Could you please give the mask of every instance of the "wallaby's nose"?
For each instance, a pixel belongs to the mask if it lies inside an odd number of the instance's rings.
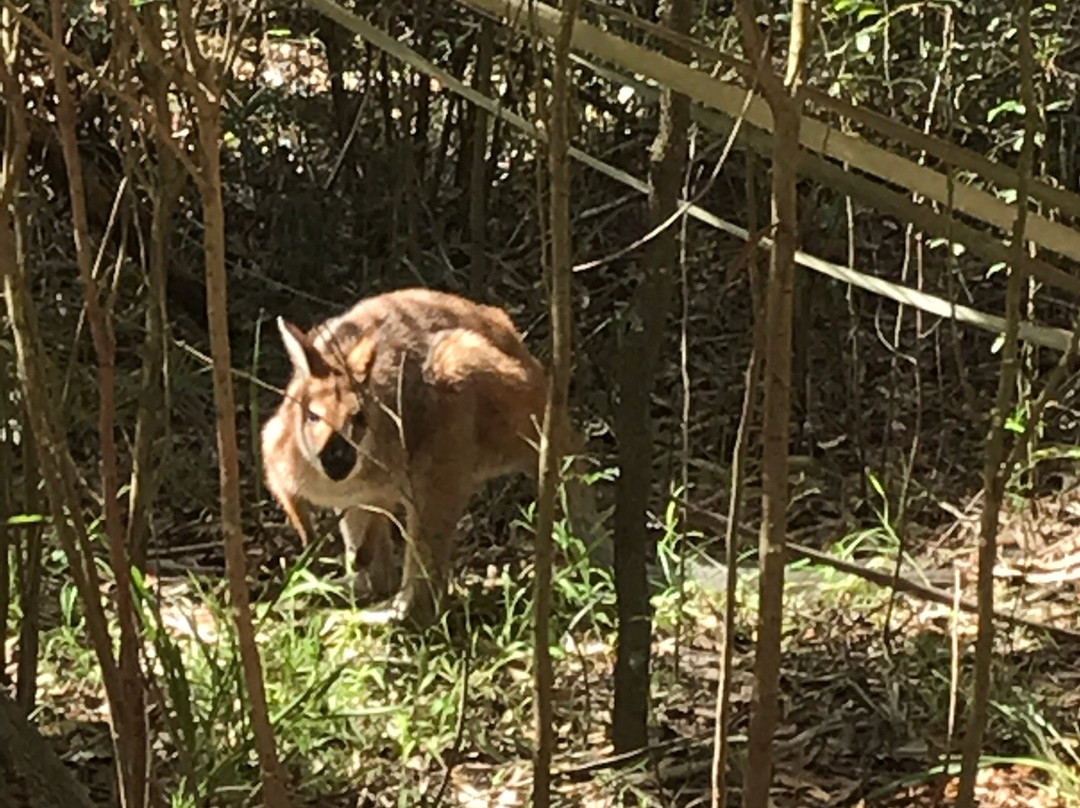
[[[334,481],[340,481],[347,477],[354,467],[357,459],[357,453],[354,447],[339,433],[335,432],[330,439],[320,454],[320,461],[327,476]]]

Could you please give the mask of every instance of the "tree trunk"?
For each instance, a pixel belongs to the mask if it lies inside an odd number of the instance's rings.
[[[16,674],[16,701],[25,716],[33,711],[36,702],[40,638],[42,574],[43,564],[43,524],[30,525],[26,531],[18,578],[20,591],[20,605],[22,620],[19,631],[19,655]],[[37,469],[32,435],[24,435],[24,474],[27,478],[25,503],[27,512],[36,514],[40,506]]]
[[[62,546],[84,610],[88,635],[98,660],[110,710],[112,737],[121,779],[130,757],[124,728],[130,720],[124,715],[125,694],[101,598],[101,584],[76,486],[76,470],[58,422],[55,397],[50,380],[51,367],[39,333],[25,266],[17,194],[24,178],[29,137],[25,104],[13,65],[19,49],[6,8],[0,12],[0,80],[7,103],[0,189],[0,260],[7,313],[15,348],[16,366],[29,425],[45,482],[54,529]]]
[[[471,173],[469,183],[470,247],[471,256],[470,275],[470,290],[474,297],[481,295],[487,284],[486,250],[488,178],[487,166],[488,126],[489,115],[483,108],[474,106],[472,112],[475,117],[473,128]],[[494,42],[494,26],[491,20],[484,18],[481,22],[476,68],[475,87],[477,91],[486,96],[490,95]]]
[[[637,286],[617,357],[618,401],[615,414],[618,449],[619,478],[616,485],[614,567],[618,617],[618,634],[614,681],[614,700],[612,738],[616,753],[629,752],[646,746],[650,680],[651,613],[647,574],[648,542],[646,511],[652,487],[652,423],[650,403],[658,367],[665,325],[674,286],[673,280],[678,258],[678,234],[673,221],[650,242],[647,252],[647,266]],[[650,230],[669,219],[676,209],[685,170],[689,116],[688,99],[665,89],[661,96],[659,130],[651,149],[649,212]],[[689,33],[692,4],[686,0],[665,0],[661,12],[664,24],[679,34]],[[667,44],[667,55],[685,62],[689,57],[687,50]]]
[[[535,546],[534,623],[535,716],[536,734],[532,804],[534,808],[547,808],[551,803],[551,763],[555,745],[552,702],[553,676],[550,646],[550,620],[552,579],[554,515],[559,486],[563,443],[562,437],[569,432],[568,401],[571,366],[572,304],[572,233],[570,217],[571,172],[569,155],[571,82],[569,54],[572,31],[582,0],[565,0],[562,8],[559,34],[555,44],[551,104],[549,115],[550,229],[551,234],[550,273],[550,312],[552,323],[552,371],[548,387],[540,445]]]
[[[56,423],[55,400],[48,382],[50,369],[37,327],[36,315],[27,284],[26,271],[16,239],[10,199],[0,206],[0,265],[3,269],[4,295],[15,346],[18,374],[48,496],[53,525],[62,546],[84,610],[88,636],[99,663],[109,705],[114,747],[118,760],[124,754],[123,719],[116,716],[124,702],[119,668],[112,654],[112,645],[101,597],[101,583],[75,485],[76,469]],[[4,191],[11,187],[6,177]]]
[[[5,426],[3,438],[0,442],[0,688],[8,684],[6,644],[4,640],[8,635],[8,626],[11,598],[11,583],[12,579],[10,565],[13,549],[18,549],[18,543],[11,540],[13,533],[6,522],[12,514],[12,493],[11,486],[12,464],[12,444],[8,439],[11,433]],[[9,410],[11,399],[11,375],[5,356],[0,361],[0,422],[6,425],[10,423],[11,417]]]
[[[145,568],[150,530],[151,512],[169,452],[165,441],[169,424],[169,408],[166,404],[166,343],[168,324],[167,308],[170,249],[173,219],[183,178],[176,157],[170,149],[160,149],[154,171],[154,186],[151,190],[151,223],[147,275],[147,290],[142,368],[130,483],[128,541],[133,565],[140,570]],[[168,79],[152,60],[147,66],[146,88],[153,100],[154,114],[166,132],[170,126],[170,112],[168,104]],[[151,4],[141,9],[146,33],[161,47],[160,10]]]
[[[741,23],[747,58],[757,65],[758,79],[774,120],[772,168],[772,226],[775,233],[766,289],[766,340],[764,360],[764,400],[762,480],[763,498],[759,558],[759,610],[754,671],[754,685],[743,796],[744,808],[765,808],[768,804],[772,779],[772,745],[777,722],[785,562],[786,520],[789,490],[788,465],[790,432],[792,324],[795,270],[794,257],[798,239],[797,173],[801,116],[800,87],[808,20],[807,0],[795,0],[791,18],[791,34],[787,74],[783,82],[773,74],[757,25],[753,0],[737,0],[736,9]]]
[[[761,357],[764,351],[765,335],[761,300],[764,281],[758,254],[755,249],[748,256],[748,272],[753,310],[753,329],[751,353],[747,363],[743,404],[732,454],[730,493],[725,541],[725,563],[726,571],[723,630],[717,690],[717,702],[715,716],[711,808],[723,808],[727,803],[726,777],[728,768],[732,670],[734,657],[737,584],[738,541],[744,503],[744,478],[748,449],[747,442],[759,396]],[[747,151],[746,172],[748,232],[753,235],[759,230],[757,183],[759,161],[755,152]]]
[[[17,202],[26,167],[25,162],[29,140],[20,90],[11,67],[17,57],[18,45],[11,33],[6,9],[0,11],[0,50],[8,61],[0,63],[0,81],[7,99],[12,100],[5,118],[2,166],[4,171],[0,178],[0,265],[6,265],[8,273],[23,268],[24,214]],[[16,674],[16,702],[23,715],[29,715],[35,702],[38,664],[42,546],[42,525],[28,525],[19,557],[16,579],[18,583],[22,622],[19,629],[19,655]],[[39,501],[37,467],[33,435],[24,431],[21,444],[24,488],[23,508],[29,513],[37,513]],[[20,409],[24,424],[30,424],[32,420],[23,394]],[[0,623],[0,637],[6,637],[6,616]],[[13,373],[5,376],[5,383],[17,373],[17,366]]]
[[[413,134],[412,158],[415,174],[415,186],[412,191],[411,204],[418,209],[422,205],[424,183],[427,172],[428,153],[430,146],[429,142],[431,95],[431,85],[428,75],[420,71],[416,71],[413,87],[415,121]],[[427,0],[417,0],[414,4],[416,48],[417,52],[426,57],[430,51],[431,28],[432,24]]]
[[[115,432],[115,366],[116,350],[111,313],[102,299],[94,273],[95,258],[90,240],[82,162],[77,143],[75,100],[70,87],[66,61],[60,49],[67,26],[65,0],[50,0],[53,41],[52,62],[57,99],[56,120],[67,172],[76,257],[87,319],[98,364],[99,390],[98,432],[100,444],[103,509],[110,564],[115,579],[117,616],[120,628],[119,670],[119,701],[110,700],[110,711],[116,728],[117,758],[123,805],[127,808],[142,808],[148,799],[148,733],[143,676],[140,661],[141,637],[133,598],[125,522],[119,494],[120,477]]]
[[[323,44],[326,55],[334,117],[340,147],[345,147],[351,127],[352,112],[348,94],[344,87],[343,74],[345,67],[345,29],[325,16],[319,15],[317,34]],[[346,166],[352,167],[351,157],[347,154],[345,158]]]
[[[978,632],[975,645],[974,690],[963,747],[961,773],[957,797],[957,808],[970,808],[974,803],[974,791],[988,716],[991,681],[990,673],[994,636],[994,568],[996,564],[998,521],[1006,483],[1016,456],[1007,452],[1005,419],[1012,408],[1019,367],[1018,331],[1023,293],[1027,277],[1021,266],[1026,246],[1024,235],[1027,215],[1029,181],[1033,171],[1035,138],[1039,115],[1034,87],[1034,61],[1031,30],[1031,0],[1021,0],[1017,27],[1021,72],[1021,97],[1026,109],[1024,139],[1018,169],[1017,214],[1013,230],[1012,249],[1017,259],[1010,268],[1006,300],[1006,326],[996,398],[986,442],[983,476],[984,503],[980,526],[977,593],[978,615]]]
[[[258,760],[262,787],[261,802],[269,808],[288,808],[289,801],[280,770],[251,613],[241,519],[241,499],[235,404],[228,316],[225,217],[222,195],[221,147],[221,125],[224,76],[228,69],[223,54],[232,53],[236,41],[226,41],[219,52],[205,52],[196,32],[197,16],[191,0],[177,0],[176,15],[179,43],[188,72],[178,80],[187,93],[194,111],[195,160],[181,161],[197,184],[202,204],[207,315],[210,339],[216,425],[223,540],[233,617],[239,644],[255,752]],[[144,32],[140,39],[148,58],[158,70],[164,69],[166,56]],[[160,147],[168,148],[174,145],[166,134]],[[244,27],[228,27],[236,34]]]
[[[33,725],[24,718],[20,710],[0,688],[0,805],[4,808],[95,808],[86,790]]]
[[[204,98],[199,105],[199,131],[202,199],[203,205],[207,293],[217,430],[223,537],[227,571],[246,684],[249,695],[252,725],[263,785],[263,799],[268,808],[285,808],[289,803],[281,777],[273,731],[268,712],[260,658],[254,633],[247,580],[241,516],[241,497],[232,369],[228,325],[225,237],[225,216],[221,192],[220,152],[220,106]]]

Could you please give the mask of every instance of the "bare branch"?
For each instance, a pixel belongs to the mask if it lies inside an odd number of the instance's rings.
[[[97,70],[83,58],[73,53],[61,44],[59,45],[16,6],[13,0],[0,0],[4,6],[42,45],[47,51],[61,54],[66,63],[95,78],[103,89],[124,106],[130,114],[139,119],[152,131],[156,134],[158,142],[165,147],[171,149],[180,163],[196,182],[200,182],[200,170],[180,144],[173,139],[172,133],[163,127],[141,104],[138,100],[105,78],[99,75]]]
[[[570,218],[571,171],[569,158],[571,81],[569,59],[570,38],[582,0],[565,0],[554,53],[553,82],[549,121],[550,133],[549,169],[551,177],[550,212],[551,227],[550,312],[552,323],[552,372],[547,395],[540,443],[539,478],[535,540],[534,615],[534,656],[536,744],[532,803],[535,808],[548,808],[551,802],[551,764],[555,743],[552,701],[553,675],[550,645],[550,621],[554,515],[563,447],[561,437],[568,432],[568,398],[571,367],[572,304],[571,299],[572,234]]]
[[[1026,273],[1020,259],[1025,258],[1028,215],[1028,179],[1033,171],[1038,112],[1034,86],[1034,61],[1031,26],[1031,0],[1021,0],[1017,12],[1019,17],[1017,29],[1021,71],[1021,97],[1025,106],[1024,138],[1018,168],[1019,179],[1012,247],[1014,256],[1007,285],[1006,306],[1006,324],[997,391],[986,442],[983,475],[983,510],[980,525],[977,594],[979,620],[974,663],[974,691],[962,750],[962,763],[957,798],[958,808],[971,808],[988,717],[991,681],[990,676],[994,637],[994,568],[996,564],[999,514],[1013,458],[1007,447],[1006,420],[1013,404],[1019,370],[1019,326]]]

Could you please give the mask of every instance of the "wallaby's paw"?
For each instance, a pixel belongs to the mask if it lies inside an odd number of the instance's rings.
[[[358,615],[361,622],[366,625],[377,626],[389,626],[398,624],[397,613],[392,604],[384,603],[382,605],[361,610]]]
[[[433,598],[413,591],[401,590],[391,599],[385,599],[360,611],[359,616],[362,623],[375,626],[394,626],[415,631],[422,631],[434,623],[438,611]]]
[[[395,613],[395,623],[414,630],[422,630],[434,624],[438,611],[434,596],[430,589],[424,585],[416,588],[407,588],[400,591],[394,599],[393,606]]]
[[[400,570],[389,561],[385,563],[373,563],[364,571],[367,577],[367,586],[373,598],[380,600],[387,600],[393,597],[398,590],[400,583]]]
[[[372,604],[381,599],[367,570],[362,569],[353,572],[346,576],[351,590],[354,602],[359,605],[365,605]]]

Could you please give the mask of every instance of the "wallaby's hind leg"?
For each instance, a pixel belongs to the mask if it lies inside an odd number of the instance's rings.
[[[613,545],[610,537],[605,532],[596,498],[595,488],[582,479],[588,473],[589,465],[585,454],[586,444],[584,435],[577,431],[567,415],[563,429],[555,438],[564,457],[564,467],[569,466],[563,478],[561,506],[571,533],[586,544],[592,564],[598,568],[609,569],[613,566]],[[524,467],[534,483],[538,481],[538,455],[534,450],[528,459],[530,464]],[[565,463],[568,455],[571,463]]]
[[[394,537],[394,526],[387,515],[361,506],[346,509],[339,522],[344,544],[347,576],[352,579],[357,600],[375,600],[389,598],[398,588],[398,569],[395,556]]]
[[[469,493],[456,481],[443,480],[433,485],[422,502],[409,506],[405,556],[401,587],[394,601],[395,618],[416,628],[428,627],[439,615],[448,584],[453,550],[457,536],[457,524],[464,512],[469,500]]]
[[[582,478],[589,472],[589,465],[584,453],[584,437],[573,431],[566,453],[573,455],[564,484],[564,509],[571,532],[586,544],[591,562],[598,568],[611,569],[614,562],[612,538],[606,534],[596,498],[596,489]]]

